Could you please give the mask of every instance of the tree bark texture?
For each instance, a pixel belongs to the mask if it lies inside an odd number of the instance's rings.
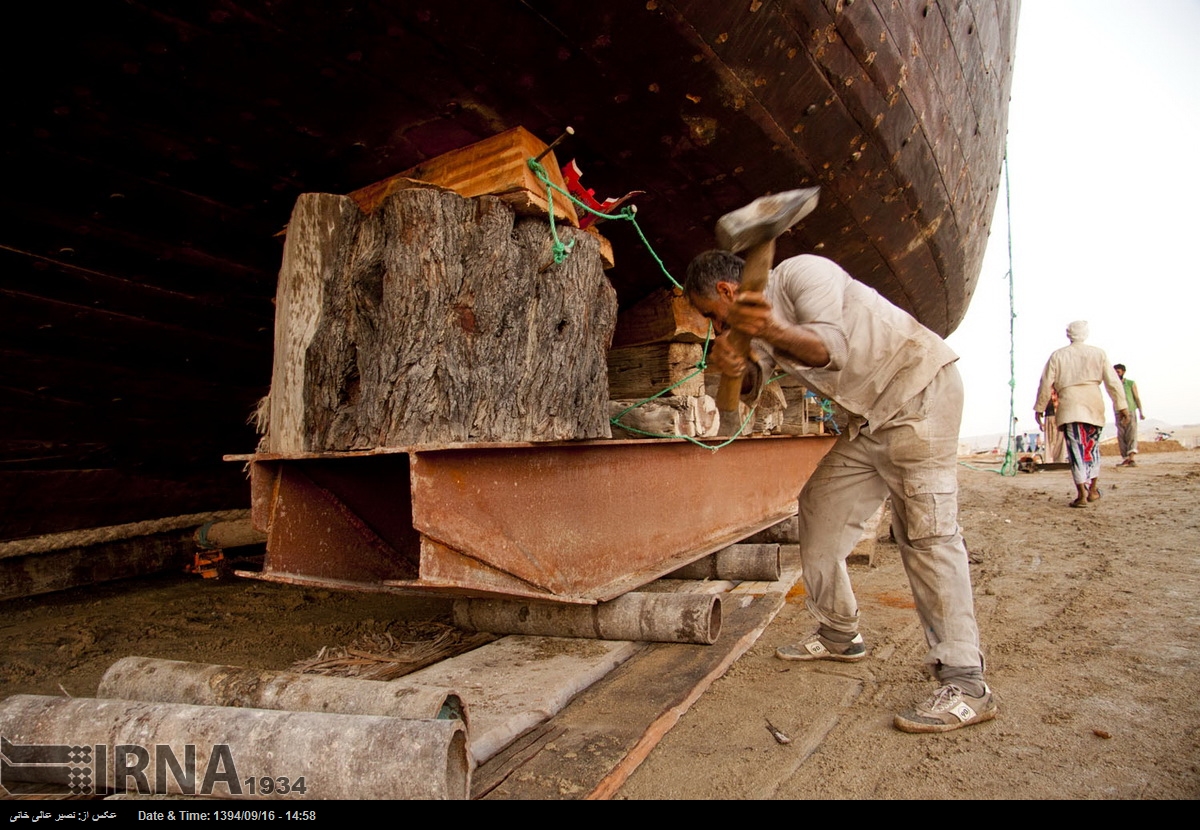
[[[278,290],[274,364],[266,452],[341,451],[463,442],[542,441],[610,437],[606,356],[616,321],[617,295],[604,275],[597,241],[590,234],[559,225],[557,233],[575,248],[562,264],[553,263],[551,231],[545,219],[516,217],[511,208],[492,196],[468,199],[446,192],[417,189],[396,192],[371,214],[363,214],[352,198],[327,194],[303,194],[289,223]]]

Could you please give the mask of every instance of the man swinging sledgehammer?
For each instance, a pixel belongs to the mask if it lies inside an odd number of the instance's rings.
[[[871,516],[889,495],[892,501],[893,530],[929,647],[925,660],[941,684],[929,698],[894,716],[894,727],[906,732],[944,732],[995,718],[997,704],[984,676],[966,549],[957,522],[957,446],[964,392],[953,352],[941,338],[828,259],[813,255],[794,256],[771,269],[775,238],[816,206],[816,188],[762,198],[720,219],[716,234],[723,249],[704,252],[690,262],[684,288],[691,302],[718,330],[710,359],[723,375],[748,402],[755,400],[774,365],[849,412],[850,423],[799,494],[800,542],[807,607],[817,620],[818,630],[798,643],[777,649],[777,658],[796,661],[856,661],[868,657],[846,561]],[[762,288],[746,289],[750,270],[770,269]],[[730,401],[717,400],[724,416]],[[749,340],[755,348],[752,356],[743,345]]]

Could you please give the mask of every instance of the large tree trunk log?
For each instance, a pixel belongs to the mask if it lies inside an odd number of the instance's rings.
[[[350,197],[308,193],[299,198],[289,224],[278,290],[275,354],[266,452],[337,451],[456,442],[541,441],[609,437],[606,356],[616,319],[616,294],[603,273],[598,243],[592,235],[561,225],[557,233],[575,249],[562,264],[553,263],[551,230],[544,219],[514,217],[512,209],[493,197],[466,199],[452,193],[415,189],[393,194],[372,214],[363,214]]]

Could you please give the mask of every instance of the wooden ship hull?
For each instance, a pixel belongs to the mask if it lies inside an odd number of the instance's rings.
[[[997,0],[776,2],[497,0],[485,2],[299,4],[254,0],[143,5],[111,1],[82,5],[38,4],[29,39],[3,57],[10,77],[23,77],[6,110],[0,396],[0,565],[31,551],[72,547],[74,534],[141,523],[161,539],[162,521],[246,508],[252,501],[245,471],[224,456],[253,450],[259,438],[247,419],[271,388],[282,230],[303,193],[348,194],[519,126],[546,144],[573,126],[575,133],[555,149],[559,159],[575,159],[601,197],[639,190],[637,221],[657,256],[678,276],[695,253],[712,246],[715,219],[765,193],[819,184],[821,207],[778,243],[778,257],[809,251],[827,255],[943,335],[961,323],[979,274],[1000,179],[1018,5]],[[773,494],[754,517],[714,520],[652,562],[637,562],[572,586],[547,580],[530,591],[592,602],[783,515]],[[603,275],[614,291],[618,324],[668,283],[630,224],[613,221],[599,225],[614,255]],[[489,436],[501,457],[534,438]],[[13,572],[3,578],[28,593],[49,582]],[[385,446],[410,455],[413,469],[433,442]],[[403,567],[378,582],[412,580]],[[279,462],[263,456],[264,476]],[[401,531],[399,545],[421,545]]]

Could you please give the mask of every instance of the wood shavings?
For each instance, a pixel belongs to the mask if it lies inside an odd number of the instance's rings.
[[[452,626],[438,623],[424,623],[406,628],[399,632],[399,638],[391,632],[373,633],[360,636],[345,646],[324,646],[314,657],[294,663],[290,670],[302,673],[384,681],[396,679],[452,656],[468,651],[494,639],[493,635],[464,632]]]

